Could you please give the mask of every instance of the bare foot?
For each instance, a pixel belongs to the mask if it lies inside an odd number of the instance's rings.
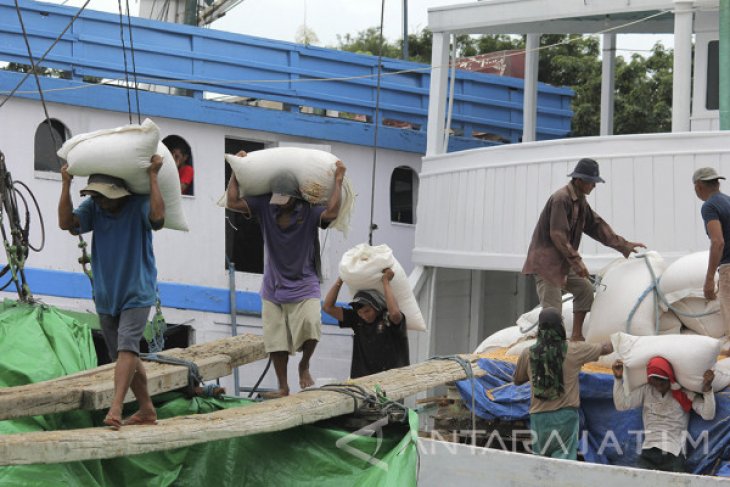
[[[155,412],[147,413],[139,412],[139,411],[123,421],[123,425],[127,426],[142,425],[157,425],[157,417]]]
[[[120,429],[122,425],[121,416],[120,414],[109,412],[103,421],[105,425],[116,431]]]
[[[303,389],[314,386],[315,382],[311,375],[309,371],[309,366],[304,367],[301,363],[299,364],[300,388]]]
[[[280,389],[271,391],[260,392],[259,395],[261,398],[266,400],[271,399],[275,399],[285,397],[289,395],[289,389],[288,388],[284,389]]]
[[[578,342],[576,341],[584,342],[585,340],[585,338],[584,337],[579,335],[580,336],[571,336],[570,341],[571,341]]]

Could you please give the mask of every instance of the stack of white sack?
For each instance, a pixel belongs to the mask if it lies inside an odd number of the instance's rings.
[[[487,353],[494,350],[512,347],[514,345],[519,341],[530,337],[524,334],[519,327],[519,326],[514,326],[506,327],[494,333],[481,342],[479,346],[475,349],[474,354],[480,354]]]
[[[271,192],[271,182],[284,173],[292,174],[299,184],[299,190],[304,200],[314,205],[326,205],[334,189],[335,163],[340,159],[333,154],[320,150],[290,147],[281,147],[254,151],[243,157],[228,154],[224,157],[230,165],[239,183],[239,197],[263,195]],[[339,216],[330,223],[330,228],[335,228],[347,235],[351,215],[353,210],[355,194],[349,179],[345,176],[342,186]],[[219,206],[227,206],[225,193],[218,202]]]
[[[673,262],[665,271],[660,281],[660,289],[669,305],[678,312],[679,318],[686,327],[698,334],[719,338],[726,333],[717,299],[708,301],[704,297],[703,288],[706,274],[709,255],[709,251],[703,251],[687,255]],[[663,309],[668,309],[665,303],[662,303]]]
[[[160,141],[160,132],[156,124],[147,118],[141,125],[135,124],[78,135],[66,141],[57,154],[68,163],[68,173],[74,176],[88,176],[96,173],[110,175],[124,180],[131,192],[137,194],[150,194],[148,170],[152,155],[159,154],[163,159],[163,164],[158,175],[158,183],[165,206],[165,228],[187,231],[188,227],[182,210],[181,193],[178,171],[174,160],[168,149]]]
[[[508,348],[506,355],[519,355],[524,347],[528,347],[535,343],[534,337],[537,335],[537,323],[542,307],[538,306],[521,315],[517,320],[515,326],[507,327],[494,333],[481,342],[473,353],[480,354],[499,349]],[[565,300],[562,305],[562,313],[567,334],[569,337],[572,331],[573,313],[572,295],[567,294],[563,296]]]
[[[509,356],[519,356],[525,348],[528,348],[535,344],[536,340],[538,321],[539,315],[542,310],[542,306],[538,306],[520,316],[517,321],[517,326],[523,334],[521,339],[512,344],[506,354]],[[573,306],[572,295],[568,294],[563,296],[562,310],[563,322],[566,332],[566,336],[570,337],[572,333],[573,319]]]
[[[676,320],[670,315],[663,320],[661,310],[656,303],[655,293],[650,289],[654,282],[648,266],[650,264],[656,279],[661,277],[666,267],[664,260],[657,252],[649,251],[638,255],[633,254],[627,259],[621,258],[611,264],[597,287],[594,302],[589,316],[584,326],[586,341],[593,343],[605,343],[614,332],[624,332],[640,336],[661,334],[670,330],[676,331]],[[657,331],[657,308],[659,312],[659,328]]]
[[[404,270],[394,256],[392,251],[387,245],[371,246],[364,243],[356,246],[349,250],[342,256],[339,266],[340,277],[354,295],[357,291],[367,289],[374,289],[382,293],[384,291],[382,283],[383,269],[390,268],[395,273],[391,283],[392,291],[400,309],[406,319],[407,329],[415,331],[426,331],[426,325]]]
[[[657,356],[665,358],[673,367],[677,381],[681,386],[691,391],[700,393],[702,388],[703,375],[706,370],[712,369],[716,362],[721,345],[720,341],[710,337],[695,335],[646,336],[642,337],[633,336],[623,333],[616,333],[610,337],[615,351],[624,364],[624,386],[627,392],[647,383],[646,367],[650,359]]]

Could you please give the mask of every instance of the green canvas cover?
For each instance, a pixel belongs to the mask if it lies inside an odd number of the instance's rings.
[[[375,425],[375,432],[353,433],[329,424],[307,425],[283,431],[205,443],[173,450],[110,459],[56,464],[10,466],[0,467],[0,486],[32,485],[107,486],[143,485],[148,486],[252,485],[315,485],[416,486],[418,416],[410,411],[407,424]],[[52,307],[41,305],[11,304],[5,302],[0,317],[0,388],[46,380],[95,367],[96,358],[89,326]],[[0,422],[0,434],[101,426],[105,411],[76,411]],[[226,408],[245,407],[252,402],[237,398],[187,398],[176,391],[154,397],[160,419],[183,415],[207,413]],[[125,406],[125,415],[133,412],[135,404]]]

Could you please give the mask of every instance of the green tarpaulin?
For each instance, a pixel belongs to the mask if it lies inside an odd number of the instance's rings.
[[[418,417],[411,411],[408,424],[378,425],[362,433],[348,431],[330,424],[308,425],[280,432],[205,443],[179,449],[111,459],[46,465],[0,466],[0,486],[21,485],[118,486],[139,485],[151,486],[250,485],[325,485],[407,486],[416,484],[417,464],[416,434]],[[16,386],[46,380],[95,367],[96,355],[88,326],[54,308],[42,305],[6,304],[0,315],[0,387]],[[67,413],[0,421],[0,434],[100,426],[105,412],[74,411]],[[155,397],[160,420],[181,415],[207,413],[225,408],[246,407],[250,402],[236,398],[187,398],[178,393],[168,393]]]

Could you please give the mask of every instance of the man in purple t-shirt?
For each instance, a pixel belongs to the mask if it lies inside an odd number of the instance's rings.
[[[341,161],[336,162],[334,191],[325,206],[311,205],[300,197],[297,180],[291,173],[283,173],[272,181],[272,194],[240,198],[238,182],[232,174],[227,191],[227,207],[242,212],[246,217],[256,216],[262,229],[266,254],[261,292],[262,302],[262,317],[265,349],[272,359],[277,377],[279,389],[267,397],[281,397],[289,394],[287,368],[289,355],[301,350],[303,354],[298,367],[301,389],[315,385],[309,370],[310,360],[321,335],[320,284],[315,262],[318,227],[335,219],[339,215],[342,183],[346,169]]]

